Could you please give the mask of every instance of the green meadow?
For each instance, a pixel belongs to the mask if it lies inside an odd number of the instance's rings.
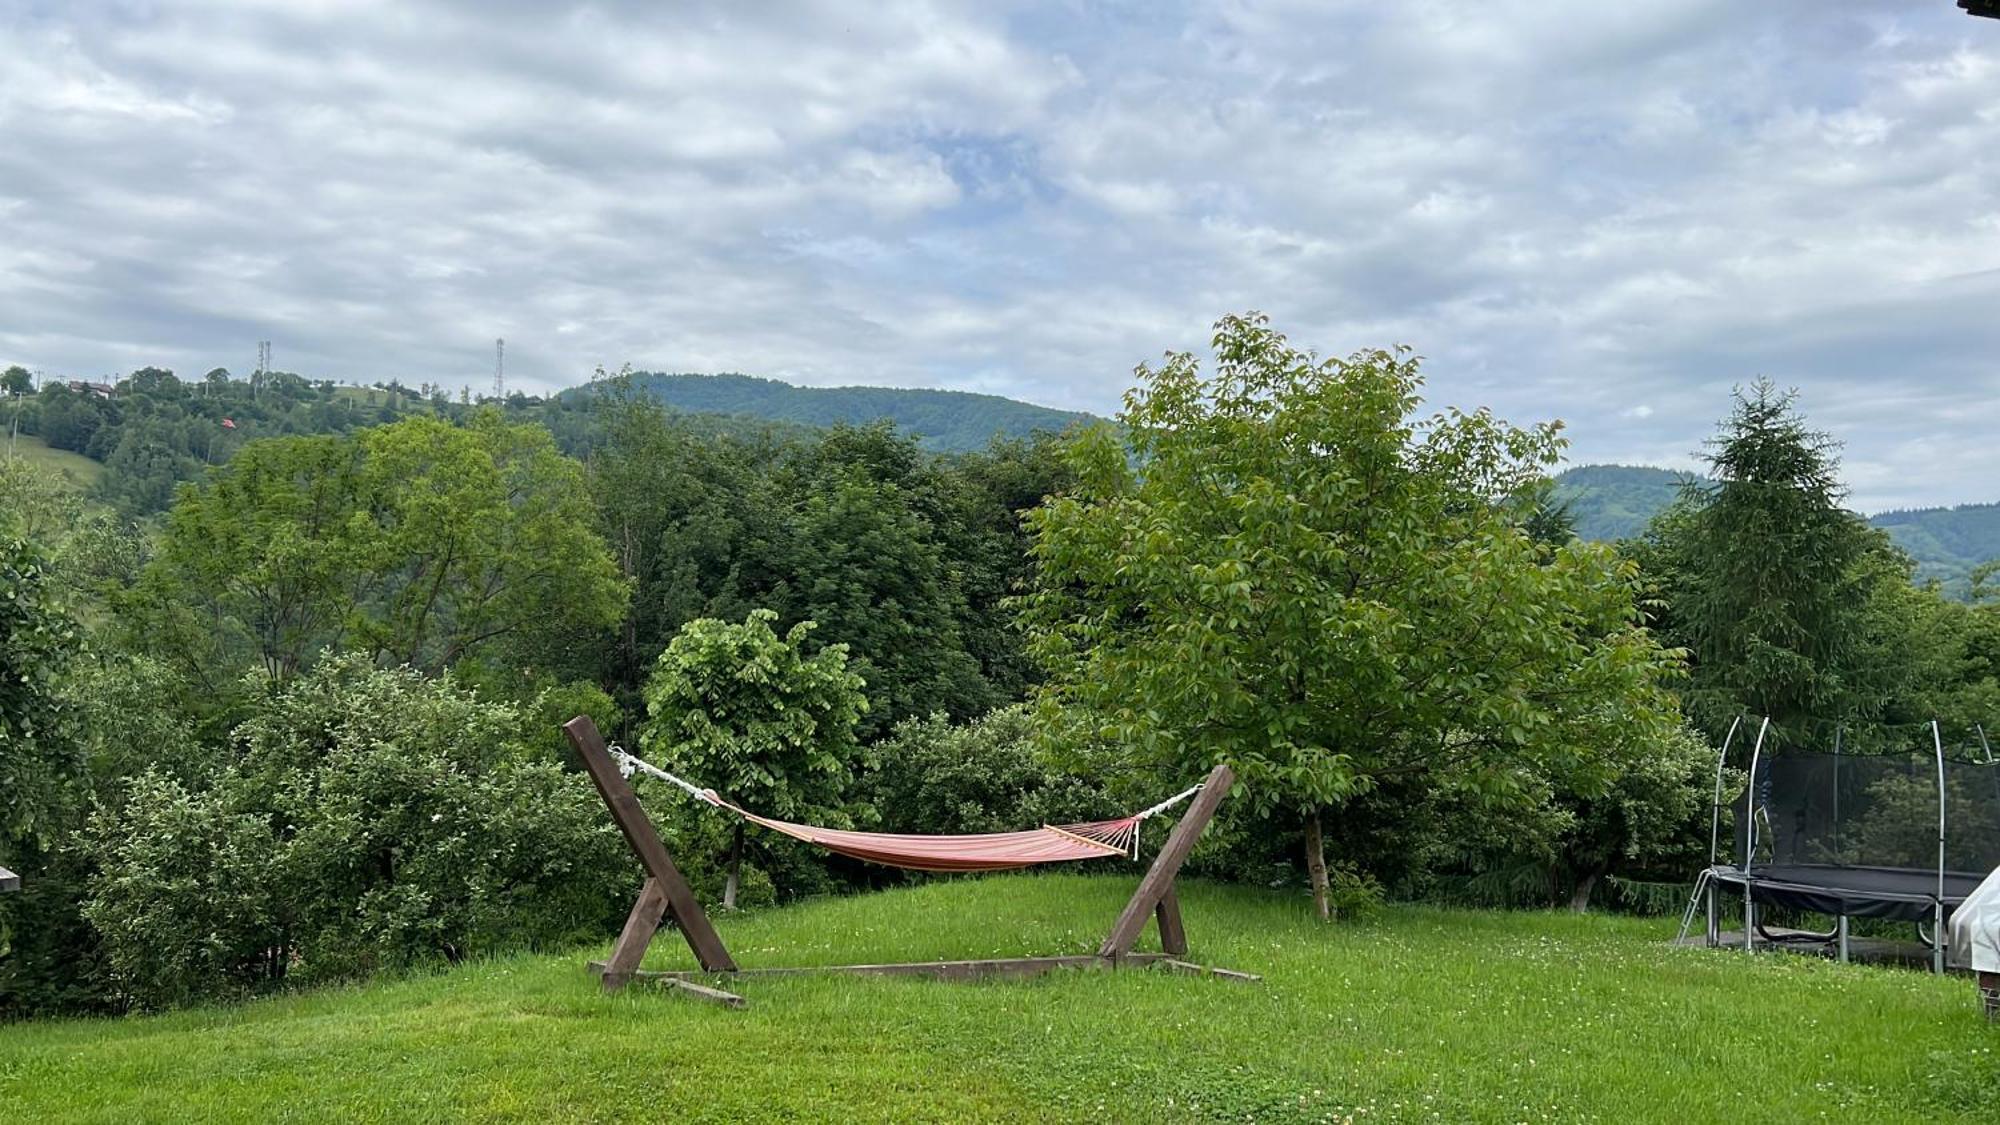
[[[0,1027],[0,1121],[216,1120],[1173,1121],[1707,1121],[1711,1120],[1988,1121],[2000,1097],[2000,1029],[1981,1018],[1966,980],[1784,956],[1669,948],[1670,920],[1395,906],[1370,919],[1318,924],[1298,896],[1196,882],[1182,892],[1194,959],[1263,975],[1256,985],[1146,970],[1066,971],[1035,980],[962,984],[833,976],[737,981],[748,1008],[727,1010],[646,986],[604,996],[583,965],[603,948],[502,958],[397,981],[168,1014]],[[1068,875],[955,880],[719,918],[722,934],[746,967],[1089,951],[1132,886],[1129,877]],[[649,968],[693,967],[670,930],[656,941]]]

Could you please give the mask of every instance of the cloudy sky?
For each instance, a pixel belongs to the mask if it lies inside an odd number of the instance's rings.
[[[1763,374],[1801,389],[1809,416],[1843,440],[1857,507],[2000,500],[2000,22],[1967,18],[1948,0],[1649,0],[867,5],[461,3],[0,3],[0,360],[76,376],[147,365],[246,371],[266,338],[281,368],[337,379],[490,383],[493,337],[506,336],[510,384],[540,390],[582,381],[596,364],[995,392],[1062,407],[1112,412],[1136,362],[1203,344],[1219,313],[1255,308],[1324,353],[1406,342],[1428,357],[1431,402],[1569,421],[1573,459],[1686,465],[1739,383]]]

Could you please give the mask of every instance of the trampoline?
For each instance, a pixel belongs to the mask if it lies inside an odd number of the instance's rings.
[[[1834,728],[1826,748],[1809,748],[1811,741],[1759,719],[1742,792],[1725,804],[1724,793],[1732,744],[1749,724],[1740,719],[1731,727],[1718,758],[1709,865],[1700,875],[1681,930],[1684,939],[1698,908],[1706,907],[1708,945],[1722,944],[1719,922],[1722,895],[1743,904],[1743,946],[1829,943],[1847,960],[1849,919],[1861,918],[1914,923],[1936,971],[1943,971],[1947,920],[2000,863],[2000,768],[1979,726],[1957,751],[1948,751],[1943,727],[1934,720],[1915,731],[1870,730],[1861,738],[1845,728]],[[1807,913],[1833,918],[1832,930],[1776,933],[1762,922],[1771,910]],[[1732,810],[1733,835],[1727,854],[1721,829],[1724,808]]]

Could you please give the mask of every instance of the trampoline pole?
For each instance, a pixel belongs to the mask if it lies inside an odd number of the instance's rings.
[[[1732,721],[1727,731],[1719,753],[1712,804],[1711,833],[1711,847],[1709,855],[1709,864],[1712,868],[1717,863],[1717,852],[1719,844],[1719,828],[1723,780],[1729,749],[1740,725],[1742,715],[1738,715]]]
[[[1936,913],[1933,937],[1933,970],[1940,975],[1945,971],[1944,958],[1945,924],[1944,909],[1944,876],[1946,864],[1946,794],[1944,763],[1939,722],[1934,718],[1932,724],[1934,748],[1936,754],[1938,789],[1938,861],[1936,891]]]
[[[1764,716],[1754,745],[1747,789],[1746,812],[1748,821],[1745,834],[1745,849],[1743,865],[1744,883],[1744,947],[1747,952],[1754,952],[1755,930],[1754,890],[1751,869],[1756,843],[1757,772],[1761,756],[1761,750],[1770,722],[1769,716]]]
[[[1838,959],[1842,964],[1850,961],[1849,931],[1849,920],[1847,915],[1841,913],[1837,920],[1838,948]]]
[[[1714,880],[1710,877],[1718,861],[1720,813],[1722,808],[1723,784],[1728,752],[1740,727],[1742,715],[1733,718],[1719,751],[1711,809],[1711,845],[1708,860],[1709,869],[1702,875],[1706,886],[1706,944],[1710,949],[1720,945],[1717,891]]]

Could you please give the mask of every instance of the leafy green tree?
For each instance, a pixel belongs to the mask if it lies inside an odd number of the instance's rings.
[[[1609,748],[1620,760],[1614,781],[1602,791],[1558,798],[1571,820],[1556,842],[1556,883],[1568,891],[1570,909],[1581,912],[1587,908],[1602,878],[1624,869],[1650,874],[1667,865],[1665,877],[1678,883],[1689,871],[1706,862],[1706,836],[1715,782],[1716,748],[1694,731],[1683,729],[1670,738],[1643,744],[1626,741]]]
[[[866,706],[863,679],[849,668],[846,646],[828,645],[809,657],[803,652],[813,623],[801,621],[781,637],[772,628],[775,612],[757,609],[740,624],[702,618],[686,624],[661,655],[644,691],[649,717],[640,740],[649,757],[709,785],[732,800],[762,814],[793,820],[844,821],[848,815],[843,799],[853,777],[857,748],[854,729]],[[744,853],[743,823],[736,820],[723,906],[734,909]]]
[[[432,418],[411,418],[349,438],[303,437],[253,442],[201,486],[183,493],[132,601],[136,645],[170,658],[220,692],[227,683],[216,678],[252,659],[279,680],[293,676],[324,649],[362,648],[380,661],[437,671],[473,654],[545,669],[618,620],[626,592],[600,536],[579,466],[556,451],[546,432],[487,414],[460,428]]]
[[[994,639],[1003,586],[1022,566],[1018,532],[1011,542],[969,522],[1010,523],[959,474],[885,426],[839,427],[808,441],[712,435],[668,414],[647,398],[624,395],[615,380],[598,394],[606,419],[604,444],[590,455],[591,482],[610,542],[635,591],[612,678],[630,689],[677,628],[698,617],[737,619],[755,607],[775,610],[781,628],[806,619],[817,623],[814,644],[846,643],[868,686],[870,705],[861,733],[871,738],[903,719],[942,710],[963,720],[1003,700],[989,681],[972,637],[996,665],[1010,658],[1019,665],[1018,641]],[[966,594],[976,577],[983,602],[976,612]],[[1013,549],[1013,569],[987,554]]]
[[[783,584],[767,592],[767,603],[786,621],[812,621],[855,654],[857,669],[870,686],[870,713],[880,721],[864,722],[865,734],[879,733],[896,720],[941,710],[963,720],[998,703],[982,676],[977,661],[966,651],[959,627],[965,609],[957,578],[933,528],[901,487],[857,472],[833,472],[803,491],[788,511],[789,563]]]
[[[1330,911],[1322,816],[1388,779],[1448,775],[1458,784],[1507,792],[1524,762],[1584,793],[1607,785],[1614,768],[1599,748],[1615,733],[1639,738],[1670,733],[1675,709],[1661,681],[1674,662],[1637,622],[1635,570],[1606,549],[1576,542],[1550,549],[1523,532],[1519,499],[1562,448],[1555,425],[1516,430],[1483,412],[1414,419],[1420,383],[1416,360],[1384,350],[1327,360],[1299,351],[1256,315],[1224,318],[1215,329],[1216,374],[1206,377],[1190,353],[1141,369],[1121,415],[1131,448],[1102,428],[1074,446],[1075,491],[1030,514],[1038,583],[1022,609],[1050,678],[1039,692],[1046,721],[1072,739],[1103,738],[1142,767],[1185,778],[1222,759],[1236,767],[1255,809],[1301,829],[1310,881],[1322,917]]]
[[[34,393],[32,373],[19,365],[11,365],[0,373],[0,395],[28,395]]]
[[[0,537],[0,862],[15,860],[15,848],[30,842],[47,844],[66,810],[82,795],[83,761],[66,723],[67,702],[60,681],[77,652],[78,629],[51,594],[40,556],[23,540]]]

